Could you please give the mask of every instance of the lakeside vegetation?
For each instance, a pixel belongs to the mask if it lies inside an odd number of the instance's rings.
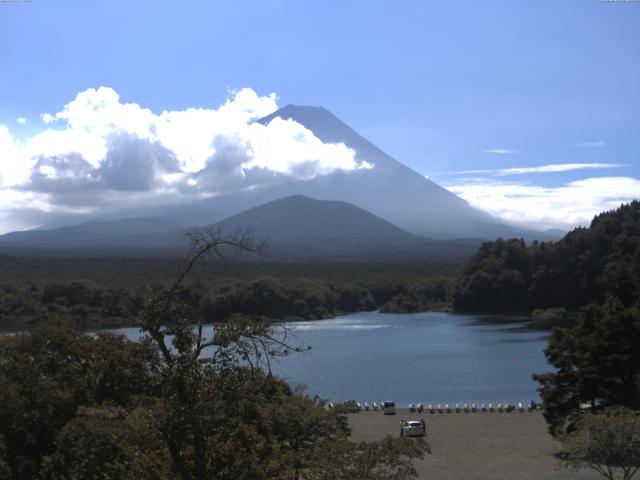
[[[589,228],[578,228],[556,242],[526,244],[517,238],[483,243],[477,253],[463,264],[444,262],[338,262],[328,261],[302,262],[242,261],[200,264],[194,270],[194,277],[183,288],[183,299],[209,321],[219,321],[234,313],[257,315],[286,320],[305,320],[329,318],[346,313],[379,309],[383,313],[410,313],[432,310],[466,313],[523,313],[533,315],[529,327],[548,330],[556,326],[573,326],[579,318],[579,310],[587,305],[602,303],[609,293],[627,303],[636,295],[640,267],[640,209],[638,201],[595,217]],[[112,328],[134,324],[138,300],[151,292],[161,292],[178,268],[182,259],[171,258],[65,257],[19,257],[0,255],[0,330],[25,330],[45,319],[65,314],[81,329]]]
[[[377,442],[350,442],[347,422],[339,410],[326,410],[323,400],[308,397],[271,373],[270,360],[302,348],[288,343],[285,329],[262,319],[233,315],[215,331],[213,338],[205,338],[197,310],[185,298],[183,284],[192,274],[192,263],[215,250],[217,244],[237,241],[213,236],[202,240],[188,265],[163,291],[140,298],[135,317],[144,334],[140,342],[131,342],[124,337],[107,333],[86,336],[71,325],[64,316],[38,324],[31,332],[0,338],[0,478],[58,480],[73,478],[164,479],[197,480],[207,478],[310,480],[348,479],[361,480],[408,480],[417,477],[412,461],[430,451],[427,443],[389,437]],[[238,241],[238,248],[253,250],[252,244]]]
[[[414,304],[424,307],[428,302],[444,303],[448,280],[459,265],[447,263],[332,263],[230,262],[217,263],[204,262],[194,268],[194,276],[183,286],[182,299],[198,311],[199,317],[210,321],[220,321],[234,313],[267,316],[275,319],[302,320],[329,318],[345,313],[379,309],[386,311],[418,311]],[[183,259],[153,259],[24,257],[0,256],[0,330],[9,331],[26,330],[48,318],[65,315],[80,329],[113,328],[135,324],[138,300],[151,292],[161,292],[175,275]]]
[[[0,474],[7,478],[36,479],[88,478],[96,468],[110,478],[179,478],[193,480],[223,474],[218,478],[351,479],[416,478],[412,460],[425,455],[429,445],[390,438],[375,443],[353,443],[341,410],[326,411],[323,401],[305,395],[269,373],[269,359],[305,348],[287,343],[282,329],[269,321],[274,318],[322,318],[345,312],[378,308],[384,311],[415,311],[453,306],[457,311],[509,311],[534,308],[534,320],[548,328],[568,320],[567,309],[585,308],[571,320],[571,328],[554,328],[545,353],[555,371],[533,376],[538,382],[550,433],[566,444],[573,465],[594,461],[603,445],[585,444],[585,429],[613,430],[622,445],[629,432],[617,427],[618,417],[606,423],[591,417],[620,408],[635,426],[640,404],[640,204],[636,202],[595,218],[590,229],[578,229],[557,243],[525,245],[519,240],[489,242],[454,275],[456,265],[345,264],[343,270],[331,265],[282,264],[267,277],[261,264],[198,263],[180,270],[176,261],[161,262],[109,259],[58,259],[5,257],[0,292],[1,327],[31,332],[0,338]],[[145,335],[140,343],[106,333],[89,336],[82,329],[130,324],[140,325]],[[192,326],[224,319],[210,340]],[[638,457],[614,460],[613,468],[632,468]],[[539,278],[556,280],[545,291]],[[86,273],[76,281],[63,275]],[[7,271],[16,273],[17,281],[10,283]],[[217,347],[209,357],[203,353],[208,346]],[[216,237],[198,247],[207,249]],[[253,249],[241,239],[240,248]],[[561,303],[565,291],[569,302]]]
[[[589,304],[602,302],[609,293],[628,303],[635,299],[639,287],[640,269],[640,202],[636,201],[609,212],[603,213],[594,218],[589,228],[577,228],[558,241],[545,243],[534,242],[528,246],[520,239],[505,240],[501,239],[483,244],[475,255],[464,264],[453,283],[450,293],[450,302],[454,311],[467,312],[527,311],[552,308],[578,309]]]

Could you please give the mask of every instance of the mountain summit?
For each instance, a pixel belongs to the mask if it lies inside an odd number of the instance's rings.
[[[336,143],[341,142],[355,151],[358,158],[372,164],[374,168],[349,172],[339,172],[284,187],[290,194],[299,193],[318,198],[347,201],[393,223],[403,229],[416,234],[438,239],[467,238],[488,238],[522,236],[530,238],[545,235],[526,231],[509,225],[471,206],[464,200],[391,157],[323,107],[287,105],[287,106],[258,121],[266,125],[275,118],[291,119],[305,126],[324,142]]]
[[[548,239],[552,235],[517,228],[470,206],[467,202],[391,157],[323,107],[314,107],[289,105],[259,120],[263,124],[267,124],[277,117],[296,121],[311,131],[324,143],[343,143],[356,153],[357,160],[368,163],[372,167],[347,171],[341,170],[304,180],[288,178],[275,183],[221,195],[171,209],[150,210],[145,214],[136,211],[136,218],[103,219],[63,229],[18,232],[0,237],[0,247],[67,249],[88,247],[104,250],[149,245],[161,248],[171,248],[184,241],[184,232],[190,227],[216,224],[229,228],[234,221],[246,224],[260,233],[273,233],[281,244],[286,232],[276,231],[279,222],[284,219],[289,237],[310,244],[312,239],[332,232],[339,233],[335,238],[370,238],[379,246],[388,241],[404,243],[411,237],[424,237],[436,240],[470,239],[474,240],[517,237],[528,239]],[[321,209],[325,223],[312,220]],[[339,217],[330,219],[331,210]],[[312,203],[325,200],[332,203]]]
[[[307,242],[313,239],[319,242],[329,242],[351,240],[366,242],[417,242],[420,238],[402,230],[394,225],[356,206],[340,201],[317,200],[301,195],[295,195],[276,200],[253,208],[214,224],[215,228],[225,231],[250,230],[259,238],[289,243],[298,241]]]

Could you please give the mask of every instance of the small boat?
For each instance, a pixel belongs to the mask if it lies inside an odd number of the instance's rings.
[[[488,411],[491,413],[493,413],[494,412],[494,408],[492,403],[489,403],[488,407]]]
[[[501,413],[503,411],[503,407],[501,403],[498,403],[496,407],[497,411]]]
[[[370,406],[368,402],[366,402],[365,401],[364,406],[365,411],[369,411],[370,410]]]
[[[456,413],[460,413],[460,408],[458,404],[456,402],[455,407],[455,411]]]
[[[446,413],[451,413],[451,407],[450,409],[449,404],[446,404],[445,407]]]
[[[433,414],[434,412],[434,408],[432,404],[429,404],[428,407],[428,413]]]
[[[487,411],[487,409],[484,403],[482,404],[481,405],[481,411],[484,413],[488,412]]]
[[[438,403],[437,407],[437,411],[439,414],[443,413],[443,409],[440,403],[439,405]]]
[[[471,412],[474,413],[477,411],[477,406],[474,402],[471,406]]]
[[[372,407],[374,411],[377,411],[378,410],[378,406],[376,402],[374,400],[372,403]]]
[[[356,403],[358,409],[361,410],[363,410],[362,404],[359,402]]]
[[[409,407],[410,412],[415,412],[416,409],[414,404],[410,402]]]
[[[328,405],[328,406],[329,409],[333,409],[334,407],[334,405],[331,401]]]
[[[416,407],[418,412],[421,413],[424,411],[424,407],[422,403],[418,403]]]
[[[524,407],[522,403],[520,402],[518,402],[518,410],[520,413],[524,412]]]
[[[464,413],[468,413],[469,411],[469,405],[465,403],[463,406],[463,409]]]

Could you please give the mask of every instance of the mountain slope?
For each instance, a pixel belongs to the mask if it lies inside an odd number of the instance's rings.
[[[255,238],[270,241],[268,256],[273,259],[312,259],[374,261],[383,260],[408,261],[420,259],[441,260],[460,260],[468,258],[479,246],[480,241],[439,241],[420,237],[402,230],[389,222],[349,203],[339,201],[317,200],[300,195],[293,195],[258,206],[214,224],[213,228],[228,232],[249,230]]]
[[[78,225],[49,229],[14,232],[0,236],[0,247],[19,247],[25,249],[38,249],[42,248],[70,250],[74,248],[88,249],[86,248],[102,249],[110,247],[116,248],[134,243],[131,239],[141,236],[148,237],[164,232],[175,230],[181,227],[180,223],[167,218],[151,218],[131,218],[105,222],[96,221],[83,223]]]
[[[401,260],[422,259],[459,260],[468,258],[478,246],[479,241],[436,241],[413,235],[378,217],[354,205],[338,201],[317,200],[299,195],[293,195],[252,208],[209,226],[226,233],[250,231],[255,240],[265,240],[269,243],[268,258],[279,260],[295,259],[302,260],[322,259],[329,260]],[[0,237],[0,250],[8,253],[82,255],[107,254],[148,256],[183,253],[188,249],[190,228],[171,228],[161,221],[150,222],[146,220],[131,219],[126,221],[100,223],[96,222],[50,230],[12,233]],[[123,228],[109,232],[109,224],[116,224]]]
[[[325,108],[289,105],[258,121],[266,124],[276,117],[295,120],[309,129],[324,142],[342,142],[356,151],[358,158],[375,165],[371,170],[341,171],[304,181],[293,181],[280,185],[208,199],[190,212],[197,224],[216,215],[232,215],[246,209],[275,199],[293,195],[304,195],[319,199],[345,201],[364,209],[414,234],[439,239],[515,237],[522,237],[526,239],[543,239],[552,238],[548,234],[521,229],[504,223],[486,213],[472,207],[464,200],[397,161],[360,135]]]
[[[319,201],[301,195],[297,195],[276,200],[248,210],[217,223],[213,226],[226,231],[232,231],[236,229],[250,229],[256,236],[280,242],[284,241],[288,242],[309,241],[313,239],[323,240],[347,240],[405,242],[414,242],[420,238],[402,230],[394,225],[359,208],[348,203],[336,201]]]
[[[353,251],[369,253],[399,246],[413,245],[424,240],[402,230],[388,222],[350,204],[334,201],[321,201],[301,196],[291,196],[261,205],[216,223],[212,228],[231,233],[240,230],[250,230],[256,239],[272,242],[271,253],[278,257],[286,256],[331,255]],[[10,251],[39,251],[64,253],[91,252],[152,253],[162,251],[184,251],[188,246],[188,234],[191,229],[167,222],[163,219],[128,219],[114,222],[90,222],[76,226],[54,229],[11,233],[0,237],[0,248]]]
[[[217,196],[191,204],[140,210],[131,210],[138,218],[95,221],[70,227],[14,233],[0,238],[0,245],[34,249],[44,245],[51,249],[71,249],[116,250],[133,245],[170,249],[184,241],[184,228],[213,224],[257,206],[283,198],[302,195],[320,200],[346,202],[413,234],[439,240],[466,239],[493,239],[497,237],[547,240],[555,236],[548,233],[523,230],[504,223],[486,213],[472,207],[465,201],[389,156],[324,108],[289,105],[260,120],[265,125],[276,117],[295,120],[309,129],[324,142],[342,142],[356,151],[357,157],[372,164],[374,168],[351,171],[341,171],[307,180],[286,179],[270,185]]]

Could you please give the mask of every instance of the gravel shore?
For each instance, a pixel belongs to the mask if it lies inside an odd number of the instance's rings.
[[[595,472],[587,470],[574,474],[561,466],[556,454],[561,451],[561,446],[548,435],[546,423],[540,412],[423,414],[411,413],[407,410],[399,410],[396,415],[384,415],[379,412],[362,412],[349,415],[349,422],[352,429],[352,439],[356,441],[381,439],[386,435],[398,436],[400,431],[400,419],[417,420],[424,418],[427,428],[427,440],[431,445],[432,453],[416,464],[421,479],[438,480],[562,480],[566,479],[593,480],[600,478]]]

